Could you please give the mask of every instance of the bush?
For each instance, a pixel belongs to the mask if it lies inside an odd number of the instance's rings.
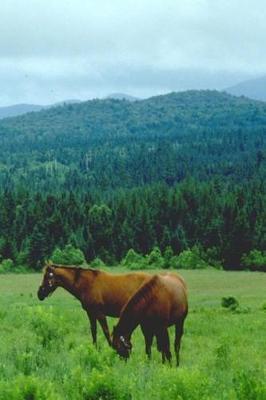
[[[16,265],[23,265],[23,266],[27,265],[28,253],[27,251],[21,251],[17,254],[16,259]]]
[[[104,267],[106,266],[104,262],[98,257],[97,257],[90,263],[90,267],[95,268],[99,268]]]
[[[121,263],[122,265],[128,267],[132,264],[134,263],[141,262],[143,260],[143,256],[136,252],[135,252],[133,248],[129,249],[125,257],[124,258]]]
[[[164,267],[165,262],[160,250],[157,246],[153,248],[151,252],[147,257],[147,265],[151,267],[152,268],[156,268],[160,269]]]
[[[29,318],[31,330],[35,333],[37,337],[39,342],[43,347],[47,347],[56,343],[57,349],[60,342],[61,345],[64,341],[64,338],[68,331],[63,321],[62,317],[59,316],[54,312],[52,307],[45,309],[40,306],[33,308],[29,310]]]
[[[202,258],[207,264],[208,265],[217,269],[221,269],[220,270],[223,268],[222,263],[220,260],[221,257],[217,248],[216,247],[212,247],[210,248],[209,248],[205,251],[202,250],[200,253]]]
[[[165,268],[169,268],[171,267],[171,263],[174,256],[173,250],[172,250],[171,246],[167,246],[165,250],[163,255],[164,259],[164,263],[163,267]]]
[[[14,268],[14,262],[10,259],[6,259],[2,260],[2,261],[0,265],[0,273],[6,273],[11,272]]]
[[[223,307],[229,309],[229,310],[234,311],[239,307],[239,303],[235,297],[231,296],[227,297],[223,297],[221,301],[222,308]]]
[[[175,263],[175,267],[181,269],[203,269],[208,267],[208,264],[202,259],[200,251],[198,246],[194,246],[190,249],[184,251],[180,253],[178,257],[174,258],[173,262]]]
[[[90,377],[90,381],[86,380],[85,386],[83,392],[84,397],[88,400],[96,400],[100,399],[105,400],[130,400],[131,396],[128,394],[126,385],[124,385],[122,381],[118,383],[114,378],[110,369],[108,369],[105,371],[100,371],[93,369]]]
[[[85,257],[82,251],[81,250],[76,248],[70,244],[68,244],[63,250],[56,248],[53,253],[51,259],[55,264],[74,265],[80,265],[84,263],[85,263]]]
[[[261,271],[266,272],[266,254],[265,250],[264,252],[254,249],[248,255],[244,254],[241,260],[241,264],[246,268],[255,271]]]
[[[132,270],[138,270],[145,269],[147,266],[146,261],[144,257],[138,253],[133,250],[135,249],[129,249],[126,255],[120,264]]]

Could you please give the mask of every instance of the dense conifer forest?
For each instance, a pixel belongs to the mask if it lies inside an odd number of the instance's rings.
[[[248,100],[213,91],[189,91],[182,93],[174,93],[134,102],[112,99],[91,101],[61,106],[42,111],[0,121],[0,251],[1,259],[12,259],[15,265],[28,265],[36,269],[40,268],[44,260],[50,257],[57,247],[64,248],[68,243],[82,250],[87,260],[91,261],[97,257],[109,264],[115,264],[125,257],[130,248],[141,254],[149,254],[156,245],[163,255],[170,251],[173,257],[189,249],[196,249],[209,264],[220,263],[225,269],[240,269],[246,267],[242,257],[256,251],[263,259],[266,248],[266,103]]]

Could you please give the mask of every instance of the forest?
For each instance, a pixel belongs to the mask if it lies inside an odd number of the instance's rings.
[[[58,249],[63,249],[68,245],[81,250],[88,263],[98,258],[109,265],[114,265],[124,260],[130,249],[140,256],[149,255],[156,248],[165,259],[170,254],[175,267],[176,257],[187,251],[195,253],[207,264],[229,269],[257,268],[263,270],[266,262],[266,104],[213,91],[189,91],[181,93],[174,93],[134,102],[110,99],[65,105],[0,121],[0,260],[12,260],[11,266],[25,265],[37,270]]]

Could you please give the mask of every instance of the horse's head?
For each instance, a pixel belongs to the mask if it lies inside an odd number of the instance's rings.
[[[58,281],[56,275],[55,269],[56,268],[49,264],[45,266],[44,270],[44,274],[42,282],[39,288],[37,293],[39,300],[43,300],[48,296],[53,293],[58,286]]]
[[[129,338],[127,336],[123,335],[122,335],[118,332],[117,327],[114,327],[112,335],[112,345],[113,347],[117,352],[120,356],[126,359],[129,358],[132,349],[132,345]]]

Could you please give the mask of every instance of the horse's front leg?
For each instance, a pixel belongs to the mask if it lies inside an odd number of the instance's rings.
[[[112,343],[108,326],[106,317],[104,316],[106,315],[98,315],[97,318],[102,328],[104,334],[108,342],[108,343],[112,348]]]
[[[91,333],[92,335],[93,343],[97,348],[97,322],[96,317],[92,315],[87,311],[87,314],[89,318],[90,322]]]
[[[147,326],[141,325],[141,329],[145,339],[145,346],[146,354],[149,360],[150,358],[151,360],[151,348],[153,340],[153,334]]]

